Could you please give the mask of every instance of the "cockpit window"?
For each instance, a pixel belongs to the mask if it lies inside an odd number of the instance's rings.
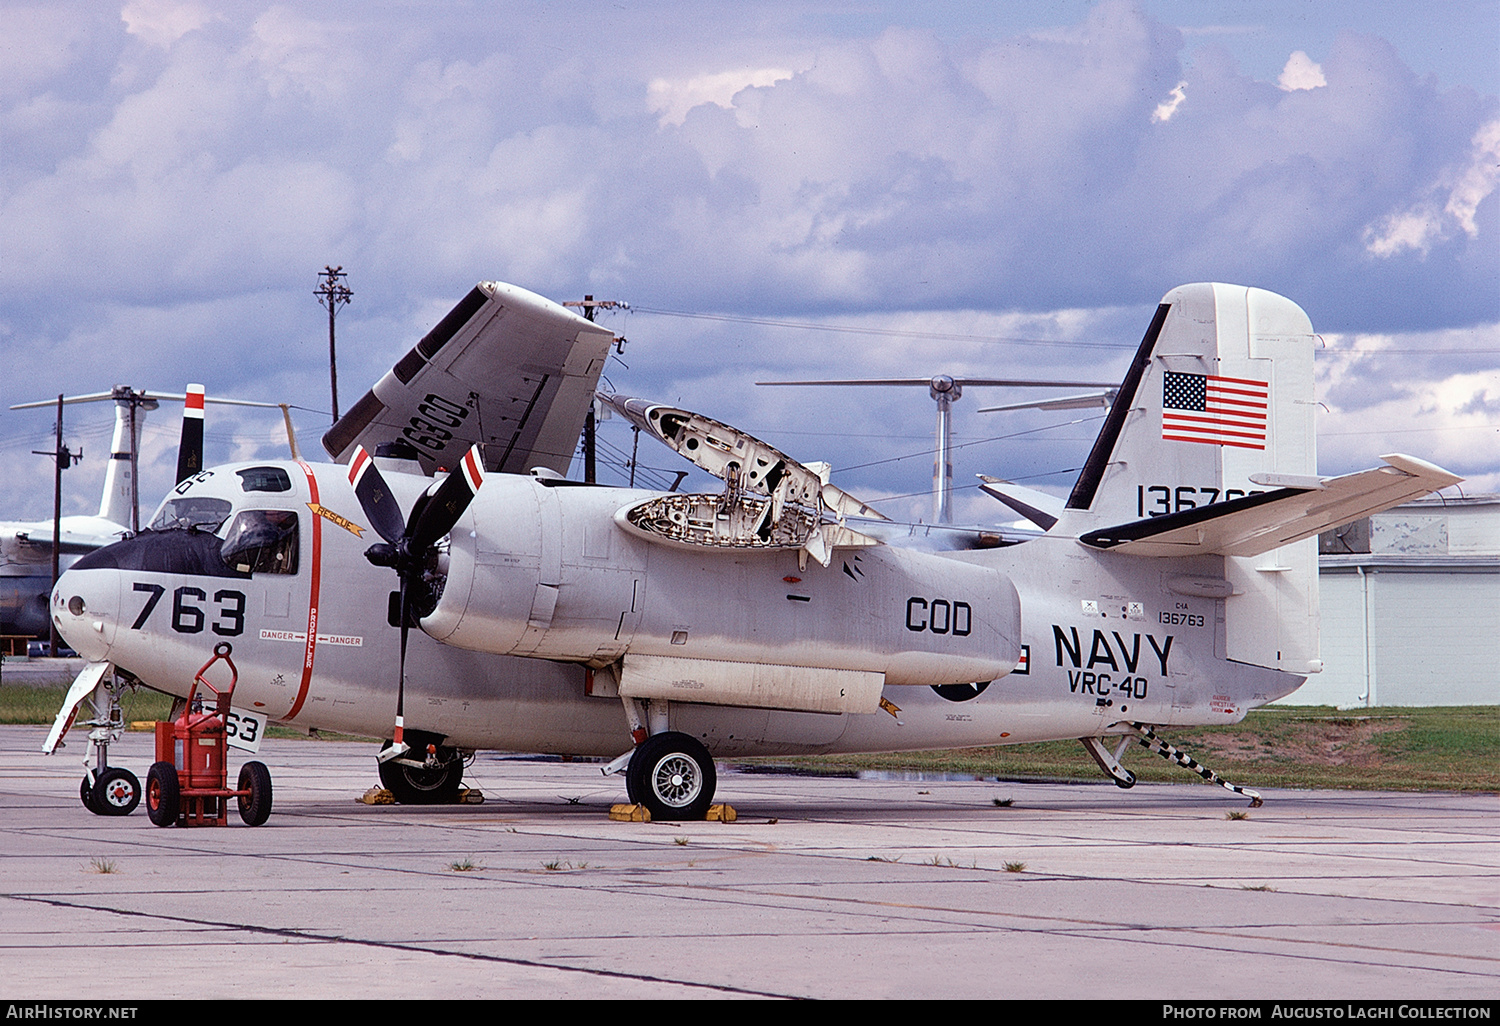
[[[219,498],[197,497],[179,497],[168,500],[148,527],[150,531],[158,531],[195,529],[215,533],[227,518],[232,508],[230,502]]]
[[[237,471],[236,472],[242,480],[242,489],[246,492],[283,492],[290,491],[292,486],[289,476],[283,469],[275,467],[256,467]]]
[[[298,559],[298,517],[296,512],[279,510],[245,510],[236,515],[227,532],[221,550],[222,559],[233,571],[253,573],[296,574]]]

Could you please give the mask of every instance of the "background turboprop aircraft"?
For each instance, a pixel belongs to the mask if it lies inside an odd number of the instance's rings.
[[[235,707],[293,726],[387,737],[380,778],[405,802],[452,800],[467,756],[481,748],[612,756],[630,797],[659,818],[701,818],[715,794],[715,756],[908,750],[1078,738],[1117,784],[1134,783],[1120,756],[1132,738],[1176,758],[1154,731],[1168,725],[1232,723],[1319,672],[1316,534],[1459,480],[1425,461],[1391,454],[1380,467],[1331,479],[1316,474],[1311,325],[1300,307],[1270,292],[1216,283],[1181,286],[1163,297],[1068,501],[1026,537],[955,527],[942,547],[828,483],[826,465],[805,464],[742,431],[690,410],[609,394],[596,399],[724,483],[723,492],[696,494],[598,486],[563,479],[614,335],[552,302],[514,286],[482,282],[324,436],[339,465],[277,460],[230,464],[183,477],[152,520],[163,526],[78,559],[51,596],[57,630],[88,660],[43,750],[55,749],[78,702],[102,685],[100,670],[180,696],[215,644],[229,640],[240,674]]]

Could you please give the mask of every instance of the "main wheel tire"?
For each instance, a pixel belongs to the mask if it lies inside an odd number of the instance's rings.
[[[680,732],[668,731],[648,737],[635,751],[627,769],[627,793],[633,802],[645,805],[654,820],[673,821],[700,820],[704,818],[712,802],[716,785],[716,772],[713,760],[705,747],[693,737]]]
[[[180,784],[176,766],[169,762],[157,762],[152,765],[148,773],[145,791],[145,801],[151,822],[160,827],[172,826],[177,822],[181,806]]]
[[[117,766],[107,768],[99,774],[92,788],[92,801],[91,810],[100,815],[111,816],[126,816],[133,812],[141,801],[142,791],[139,779],[129,770]]]
[[[402,804],[452,804],[457,802],[464,770],[463,759],[456,749],[439,748],[436,755],[443,760],[439,767],[431,769],[404,765],[396,760],[378,763],[378,771],[382,786],[391,791],[396,801]],[[392,744],[388,740],[382,748],[388,748]]]
[[[248,790],[250,794],[237,797],[239,814],[243,822],[250,826],[259,826],[266,822],[271,812],[272,804],[272,786],[271,777],[266,766],[258,761],[251,761],[242,765],[238,778],[237,790]]]

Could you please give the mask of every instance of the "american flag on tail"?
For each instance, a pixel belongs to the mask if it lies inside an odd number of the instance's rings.
[[[1163,386],[1162,435],[1163,440],[1195,442],[1261,450],[1265,449],[1269,392],[1267,381],[1174,372],[1166,372]]]

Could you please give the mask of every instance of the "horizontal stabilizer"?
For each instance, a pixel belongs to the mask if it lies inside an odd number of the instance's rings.
[[[998,500],[1008,507],[1045,531],[1049,531],[1057,522],[1063,511],[1063,501],[1046,494],[996,478],[985,475],[978,475],[981,481],[980,489]]]
[[[1155,557],[1215,554],[1230,556],[1255,556],[1390,508],[1458,482],[1460,478],[1432,464],[1409,456],[1394,454],[1381,457],[1388,465],[1335,478],[1298,481],[1299,487],[1285,487],[1085,533],[1080,539],[1086,545],[1132,555]]]

